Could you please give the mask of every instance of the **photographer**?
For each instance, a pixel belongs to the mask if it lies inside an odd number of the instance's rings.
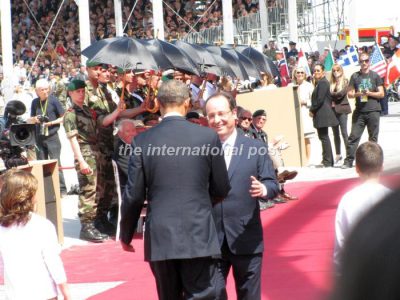
[[[61,165],[60,160],[61,144],[58,135],[58,131],[63,120],[64,110],[58,99],[50,94],[49,82],[45,79],[39,79],[36,83],[36,87],[35,91],[38,97],[32,100],[30,118],[28,119],[28,123],[36,124],[36,138],[37,142],[36,155],[38,160],[57,159],[60,167]],[[66,193],[66,188],[64,178],[62,171],[59,171],[60,188],[61,194]]]

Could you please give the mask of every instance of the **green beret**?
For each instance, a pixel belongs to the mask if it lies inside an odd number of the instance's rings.
[[[72,80],[69,84],[67,90],[69,91],[73,91],[87,87],[86,86],[86,85],[84,81],[75,79],[76,80]]]
[[[259,110],[258,110],[253,113],[253,118],[255,118],[261,116],[266,116],[266,111],[262,109],[261,109]]]
[[[86,67],[95,67],[99,65],[100,65],[102,64],[94,61],[89,61],[89,59],[86,63]]]

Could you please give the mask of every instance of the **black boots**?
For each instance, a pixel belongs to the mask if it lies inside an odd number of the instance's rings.
[[[108,236],[103,234],[98,230],[95,227],[93,223],[83,223],[82,225],[81,223],[80,239],[96,243],[100,243],[108,239]]]
[[[106,216],[96,217],[94,224],[95,228],[101,233],[107,235],[111,237],[114,237],[116,233],[116,229],[113,224],[111,224],[108,220]]]

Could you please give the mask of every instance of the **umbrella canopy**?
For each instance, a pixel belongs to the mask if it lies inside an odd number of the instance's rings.
[[[249,58],[232,48],[226,48],[226,50],[229,53],[242,63],[246,70],[249,76],[253,77],[256,79],[260,79],[260,72],[256,66]]]
[[[242,54],[251,59],[256,66],[260,72],[268,73],[272,74],[273,77],[279,77],[280,75],[279,71],[277,67],[271,59],[255,49],[255,48],[244,46],[237,46],[235,49]]]
[[[203,47],[197,44],[190,44],[179,40],[174,42],[174,44],[187,54],[199,67],[200,65],[200,70],[208,73],[212,73],[219,76],[227,76],[236,77],[235,74],[224,59],[210,52]]]
[[[218,56],[224,60],[227,65],[231,68],[234,74],[233,78],[238,78],[242,80],[248,80],[249,76],[243,64],[234,56],[227,51],[228,50],[217,46],[207,45],[200,45],[209,51],[217,56]]]
[[[148,50],[153,56],[159,68],[164,70],[171,69],[175,69],[190,74],[201,75],[196,64],[185,52],[180,50],[179,48],[172,44],[158,39],[151,39],[149,40],[141,40],[141,42]]]
[[[212,54],[205,49],[200,46],[195,44],[191,44],[184,42],[180,40],[178,40],[174,42],[175,46],[182,50],[198,65],[212,66],[216,66],[216,63],[214,58]]]
[[[114,37],[97,41],[82,51],[82,54],[87,57],[89,61],[113,65],[126,70],[134,69],[135,70],[139,69],[141,70],[146,69],[153,70],[157,70],[158,66],[154,58],[138,40],[128,37]]]

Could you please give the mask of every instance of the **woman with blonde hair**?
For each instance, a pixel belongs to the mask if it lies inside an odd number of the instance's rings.
[[[309,114],[309,109],[311,106],[311,98],[314,88],[312,84],[306,80],[307,76],[304,68],[300,67],[296,67],[293,71],[292,76],[292,82],[297,88],[297,93],[298,97],[301,107],[302,121],[305,141],[306,149],[306,156],[308,164],[310,159],[311,153],[311,143],[310,139],[315,135],[315,130],[313,126],[313,120]]]
[[[334,138],[335,149],[336,155],[335,160],[335,164],[337,164],[342,160],[341,151],[341,143],[339,131],[339,126],[345,147],[347,148],[348,140],[347,122],[348,118],[348,114],[351,113],[351,108],[347,97],[348,83],[349,83],[344,74],[342,66],[336,63],[332,68],[332,72],[330,80],[330,90],[332,101],[332,108],[340,125],[332,127]]]
[[[4,278],[6,299],[20,300],[24,299],[37,300],[56,300],[58,295],[57,287],[60,290],[65,300],[71,299],[66,276],[60,256],[61,249],[58,243],[54,225],[48,220],[34,212],[37,203],[35,195],[38,187],[38,183],[35,177],[27,171],[21,170],[8,170],[0,179],[0,252],[4,265]]]

